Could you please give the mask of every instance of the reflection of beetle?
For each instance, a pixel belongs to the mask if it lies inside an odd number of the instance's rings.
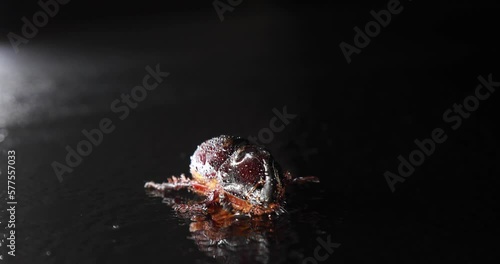
[[[292,179],[289,172],[284,172],[268,151],[263,147],[250,144],[247,140],[239,137],[222,135],[208,140],[199,145],[191,158],[190,171],[192,175],[192,179],[187,178],[183,175],[169,178],[168,182],[159,184],[152,182],[145,183],[145,188],[163,192],[167,190],[177,190],[183,188],[187,188],[207,197],[202,203],[192,204],[182,204],[174,203],[174,209],[182,212],[197,211],[204,211],[216,208],[222,208],[229,213],[240,214],[259,215],[273,213],[279,213],[283,211],[283,204],[286,186],[291,183],[298,182],[319,182],[318,178],[311,176]]]

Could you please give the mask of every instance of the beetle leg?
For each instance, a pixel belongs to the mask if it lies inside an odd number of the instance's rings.
[[[218,207],[218,194],[217,190],[212,192],[208,193],[206,198],[202,201],[195,202],[191,202],[178,198],[164,197],[163,202],[164,203],[170,206],[177,212],[183,214],[187,213],[192,214],[197,214],[195,213],[203,214],[207,213],[207,209],[209,213],[216,210],[215,208]]]
[[[203,202],[200,202],[190,203],[184,199],[177,197],[163,197],[163,201],[161,201],[171,207],[175,211],[181,214],[189,213],[197,214],[195,213],[203,214],[205,213],[207,208]]]
[[[180,174],[182,176],[178,177],[173,176],[167,180],[168,181],[163,183],[147,182],[144,187],[144,188],[148,189],[152,189],[158,191],[174,190],[178,190],[183,188],[187,188],[192,186],[192,181],[188,178],[186,178],[184,174]]]
[[[191,182],[191,185],[194,190],[195,191],[199,193],[204,195],[208,195],[210,191],[211,191],[209,187],[203,184],[202,184],[195,182]]]
[[[176,211],[180,213],[198,213],[202,214],[206,213],[206,205],[203,203],[196,203],[194,204],[176,204],[172,205],[172,208]]]
[[[254,185],[250,190],[250,193],[252,193],[258,188],[256,187],[263,186],[265,183],[265,181],[266,180],[262,179]]]

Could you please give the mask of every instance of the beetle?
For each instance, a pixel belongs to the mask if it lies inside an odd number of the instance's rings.
[[[172,202],[173,209],[180,212],[207,212],[211,213],[223,211],[227,214],[257,216],[274,213],[279,214],[284,212],[285,193],[287,186],[293,183],[319,182],[318,178],[314,176],[292,178],[290,172],[284,171],[267,149],[262,146],[251,144],[248,140],[237,136],[221,135],[207,140],[199,145],[191,157],[190,172],[192,177],[188,178],[183,174],[179,177],[173,176],[163,183],[147,182],[144,187],[149,190],[155,191],[164,194],[171,190],[179,190],[185,188],[205,197],[203,201],[193,204]]]

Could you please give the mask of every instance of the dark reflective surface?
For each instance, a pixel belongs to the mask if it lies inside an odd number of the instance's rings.
[[[157,1],[123,2],[72,1],[16,55],[5,37],[0,40],[0,224],[2,235],[6,218],[6,150],[15,149],[17,164],[16,258],[7,257],[4,242],[0,251],[7,263],[310,263],[372,263],[491,263],[499,230],[495,215],[498,197],[498,92],[492,94],[454,131],[442,119],[443,112],[473,93],[479,75],[493,74],[495,82],[500,80],[498,69],[497,7],[468,2],[430,5],[419,1],[403,2],[404,10],[348,64],[338,45],[343,41],[354,43],[354,26],[362,27],[370,19],[370,10],[385,8],[387,1],[367,4],[315,3],[310,6],[280,1],[246,1],[221,23],[209,2],[161,3]],[[280,132],[275,132],[266,145],[281,165],[298,176],[318,175],[322,183],[294,187],[287,192],[287,213],[276,219],[242,219],[221,224],[204,218],[175,214],[161,197],[151,197],[143,188],[145,181],[163,182],[167,177],[189,172],[190,156],[200,142],[217,135],[258,136],[270,123],[284,109],[295,116]],[[397,170],[399,155],[408,156],[416,147],[413,140],[428,138],[435,127],[446,128],[448,139],[391,194],[383,173]],[[147,67],[158,65],[172,74],[122,120],[110,108],[111,103],[142,82]],[[66,163],[67,147],[75,148],[85,137],[81,131],[96,129],[103,118],[109,118],[116,128],[59,182],[51,163]],[[8,21],[2,25],[2,34],[21,31],[21,16],[30,16],[38,7],[18,0],[0,18]]]
[[[222,213],[216,214],[205,213],[198,211],[184,211],[175,213],[176,217],[184,220],[191,235],[187,238],[194,241],[199,251],[205,253],[207,257],[212,258],[221,263],[276,263],[301,262],[304,253],[299,250],[303,239],[311,239],[311,235],[302,238],[296,227],[303,225],[318,224],[324,218],[315,210],[307,209],[307,203],[320,203],[325,202],[317,197],[305,197],[300,201],[293,201],[298,197],[292,193],[288,196],[290,202],[287,207],[287,211],[281,215],[245,216],[235,216]],[[163,203],[169,206],[180,203],[188,203],[196,201],[195,198],[187,198],[191,196],[187,192],[160,192],[153,190],[146,190],[147,194],[152,197],[162,198]],[[316,226],[311,229],[312,234],[320,235],[323,231]],[[340,216],[336,215],[334,219],[340,222]],[[298,228],[302,230],[308,229],[303,226]],[[341,243],[336,243],[336,249]]]
[[[71,67],[73,59],[53,61],[54,69],[45,64],[44,53],[58,58],[59,52],[45,50],[42,54],[27,53],[19,58],[8,56],[9,68],[3,68],[4,80],[19,86],[5,86],[15,97],[2,97],[11,105],[21,109],[13,115],[6,115],[2,153],[10,149],[16,150],[19,171],[17,177],[19,209],[16,263],[114,263],[119,262],[164,263],[300,263],[312,254],[319,237],[331,235],[334,242],[339,242],[335,228],[341,221],[344,211],[333,203],[327,178],[324,185],[314,184],[289,188],[285,213],[277,219],[241,219],[218,224],[207,218],[178,215],[160,198],[147,193],[143,187],[146,181],[163,181],[170,176],[189,172],[190,156],[200,142],[220,133],[238,134],[242,136],[257,134],[261,127],[255,125],[267,126],[273,115],[272,108],[282,109],[285,104],[289,112],[297,114],[301,105],[287,87],[266,94],[275,96],[263,102],[260,92],[239,98],[237,111],[226,110],[236,105],[226,103],[228,91],[215,90],[202,96],[176,88],[178,81],[173,75],[123,121],[109,109],[109,103],[119,97],[121,92],[128,92],[144,74],[144,67],[150,62],[142,58],[133,63],[138,66],[128,74],[127,66],[111,62],[116,67],[109,76],[105,66],[94,64],[95,70],[82,67],[75,71]],[[102,118],[110,118],[116,127],[112,133],[103,135],[103,141],[70,172],[63,175],[63,182],[59,182],[51,164],[56,161],[66,165],[67,145],[75,149],[80,141],[87,138],[80,131],[96,129]],[[293,135],[295,129],[307,129],[305,117],[297,117],[281,135],[277,135],[269,146],[279,161],[301,176],[297,161],[305,160],[301,153],[310,148],[304,138]],[[55,85],[61,81],[59,76],[69,76],[69,88],[47,86],[48,92],[40,88],[45,81]],[[35,80],[32,85],[22,85],[30,80],[15,76],[17,71],[28,74]],[[202,105],[213,101],[208,109],[191,109],[188,105]],[[110,84],[109,88],[100,90],[88,89],[89,85],[105,85]],[[36,104],[23,102],[36,98]],[[261,111],[259,116],[254,116],[254,111]],[[242,123],[227,123],[239,119]],[[83,98],[92,98],[88,103]],[[135,78],[125,76],[131,73]]]

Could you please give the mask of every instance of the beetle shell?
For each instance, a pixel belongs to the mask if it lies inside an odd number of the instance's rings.
[[[218,169],[229,157],[232,152],[234,152],[235,147],[240,144],[244,144],[244,140],[240,139],[230,136],[224,135],[207,140],[198,146],[196,150],[191,157],[191,162],[190,166],[191,172],[195,172],[201,175],[200,176],[208,179],[212,179],[216,178]]]
[[[199,145],[194,153],[191,157],[191,163],[190,167],[192,175],[197,181],[217,185],[227,194],[251,203],[251,204],[266,207],[273,203],[278,204],[282,201],[284,194],[284,176],[280,167],[275,161],[271,154],[265,148],[251,144],[248,140],[238,137],[223,135],[208,140]]]

